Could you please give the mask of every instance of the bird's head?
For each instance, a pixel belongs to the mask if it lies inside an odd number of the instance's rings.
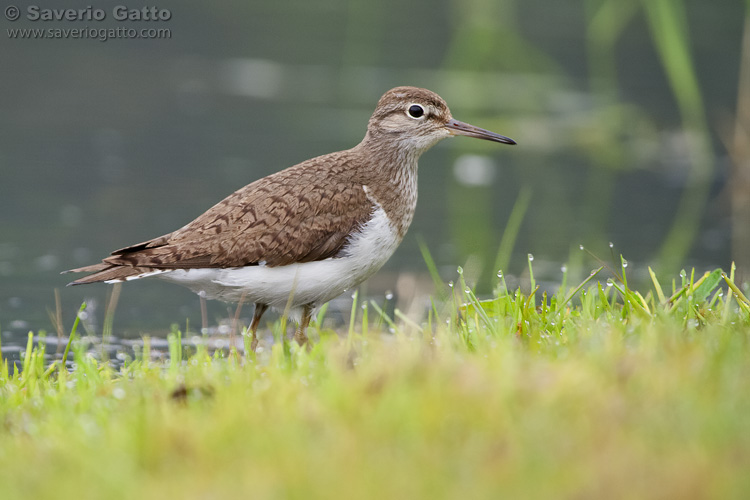
[[[445,101],[434,92],[421,88],[404,86],[391,89],[381,97],[369,122],[366,140],[375,141],[381,144],[391,144],[421,154],[439,141],[449,136],[462,135],[511,145],[516,144],[512,139],[495,133],[454,119]]]

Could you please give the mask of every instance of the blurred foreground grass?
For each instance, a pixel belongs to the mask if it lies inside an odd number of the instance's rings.
[[[0,374],[0,493],[3,498],[593,498],[748,498],[750,490],[750,303],[732,278],[719,270],[700,276],[684,274],[668,287],[653,279],[653,290],[642,294],[629,289],[624,274],[603,284],[592,279],[551,296],[508,291],[501,281],[492,300],[478,301],[460,281],[443,305],[436,303],[427,321],[420,325],[383,318],[375,304],[355,305],[356,319],[348,331],[310,330],[318,340],[310,352],[284,341],[277,324],[276,342],[258,354],[185,352],[177,335],[172,335],[170,361],[152,362],[148,348],[117,370],[96,361],[73,342],[74,370],[44,365],[43,346],[30,344],[21,368],[6,367]]]

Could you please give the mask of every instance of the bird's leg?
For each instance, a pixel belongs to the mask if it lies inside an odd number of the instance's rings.
[[[258,344],[258,340],[256,332],[260,321],[262,316],[268,308],[268,306],[264,304],[259,303],[255,303],[255,308],[252,321],[250,326],[250,330],[252,335],[251,348],[252,351],[255,352]]]
[[[300,346],[305,346],[308,342],[308,338],[305,332],[311,320],[312,308],[310,305],[304,305],[302,317],[298,326],[295,332],[294,338]]]

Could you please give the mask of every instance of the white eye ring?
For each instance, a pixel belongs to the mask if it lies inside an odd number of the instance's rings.
[[[410,105],[409,106],[406,111],[407,116],[413,119],[420,120],[425,118],[427,114],[423,106],[415,103]]]

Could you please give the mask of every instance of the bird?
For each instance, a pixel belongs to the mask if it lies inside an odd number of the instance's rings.
[[[255,181],[239,189],[181,228],[168,234],[114,251],[99,263],[66,271],[92,273],[68,284],[75,285],[99,282],[116,283],[155,276],[185,286],[205,298],[233,302],[252,301],[255,307],[249,330],[252,337],[251,348],[254,352],[258,345],[257,331],[261,318],[268,308],[284,311],[298,324],[293,337],[301,347],[308,343],[306,331],[313,315],[325,303],[362,283],[384,265],[402,241],[413,219],[417,201],[417,166],[420,155],[443,139],[453,136],[465,136],[511,145],[517,142],[505,136],[454,119],[445,101],[437,94],[424,88],[401,86],[387,91],[379,100],[369,121],[363,140],[353,148],[313,158]]]

